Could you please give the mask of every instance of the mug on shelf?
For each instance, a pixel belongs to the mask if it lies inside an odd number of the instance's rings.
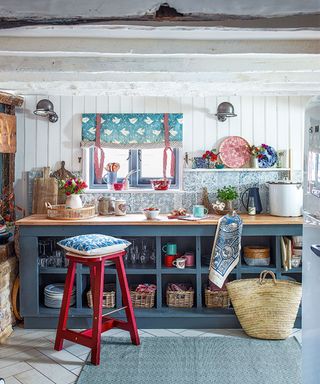
[[[165,267],[173,267],[173,262],[177,257],[177,255],[170,255],[166,254],[164,257],[164,263]]]
[[[193,216],[196,217],[201,218],[208,214],[208,209],[206,208],[202,205],[194,205],[193,208]]]
[[[162,251],[168,255],[176,255],[177,253],[177,245],[173,243],[168,243],[166,244],[162,247]]]
[[[187,251],[189,252],[184,252],[186,253],[182,256],[184,257],[186,261],[185,266],[188,267],[194,267],[195,265],[195,255],[193,251]]]
[[[184,257],[180,257],[176,259],[172,262],[172,265],[178,268],[179,269],[184,269],[186,265],[186,259]]]
[[[113,185],[115,183],[117,183],[117,172],[114,171],[114,172],[109,171],[104,175],[103,179],[106,184]]]
[[[118,216],[122,216],[126,215],[128,206],[127,205],[125,200],[121,199],[117,199],[116,201],[115,199],[115,215]]]

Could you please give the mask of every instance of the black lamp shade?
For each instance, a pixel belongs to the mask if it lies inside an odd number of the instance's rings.
[[[48,117],[48,118],[50,122],[54,122],[58,121],[58,115],[54,112],[54,108],[53,104],[50,100],[46,99],[41,99],[37,104],[36,109],[33,113],[38,116],[44,117]]]
[[[237,116],[234,112],[234,108],[232,104],[228,102],[223,102],[219,104],[216,115],[219,121],[227,121],[225,120],[229,117],[233,117]]]

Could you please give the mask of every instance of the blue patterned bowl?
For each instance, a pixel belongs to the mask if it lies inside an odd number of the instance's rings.
[[[272,147],[270,146],[266,146],[264,154],[264,156],[262,159],[258,159],[258,163],[260,168],[267,168],[271,167],[275,164],[276,164],[278,158],[276,150]]]

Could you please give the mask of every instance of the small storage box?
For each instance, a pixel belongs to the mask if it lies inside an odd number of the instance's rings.
[[[207,288],[205,288],[205,306],[208,308],[228,308],[230,305],[230,301],[229,296],[227,290],[222,290],[212,291]]]
[[[252,266],[266,266],[270,265],[270,248],[262,246],[245,246],[244,249],[244,259],[247,265]]]
[[[114,308],[115,306],[115,285],[113,284],[106,284],[104,287],[103,297],[102,306],[104,308]],[[88,305],[91,309],[93,307],[92,294],[90,289],[87,293],[87,297]]]
[[[155,293],[155,291],[151,292],[136,292],[134,289],[130,290],[130,294],[132,302],[133,307],[136,308],[145,308],[149,309],[154,307]]]
[[[194,301],[194,290],[184,291],[183,290],[179,291],[174,291],[167,287],[166,295],[167,305],[169,307],[185,308],[189,308],[193,307]]]

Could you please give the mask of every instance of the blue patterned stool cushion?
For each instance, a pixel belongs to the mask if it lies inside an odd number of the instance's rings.
[[[126,240],[117,238],[110,236],[98,234],[91,234],[87,235],[81,235],[65,239],[58,242],[58,245],[70,252],[77,254],[89,256],[103,255],[117,252],[126,249],[131,243]]]

